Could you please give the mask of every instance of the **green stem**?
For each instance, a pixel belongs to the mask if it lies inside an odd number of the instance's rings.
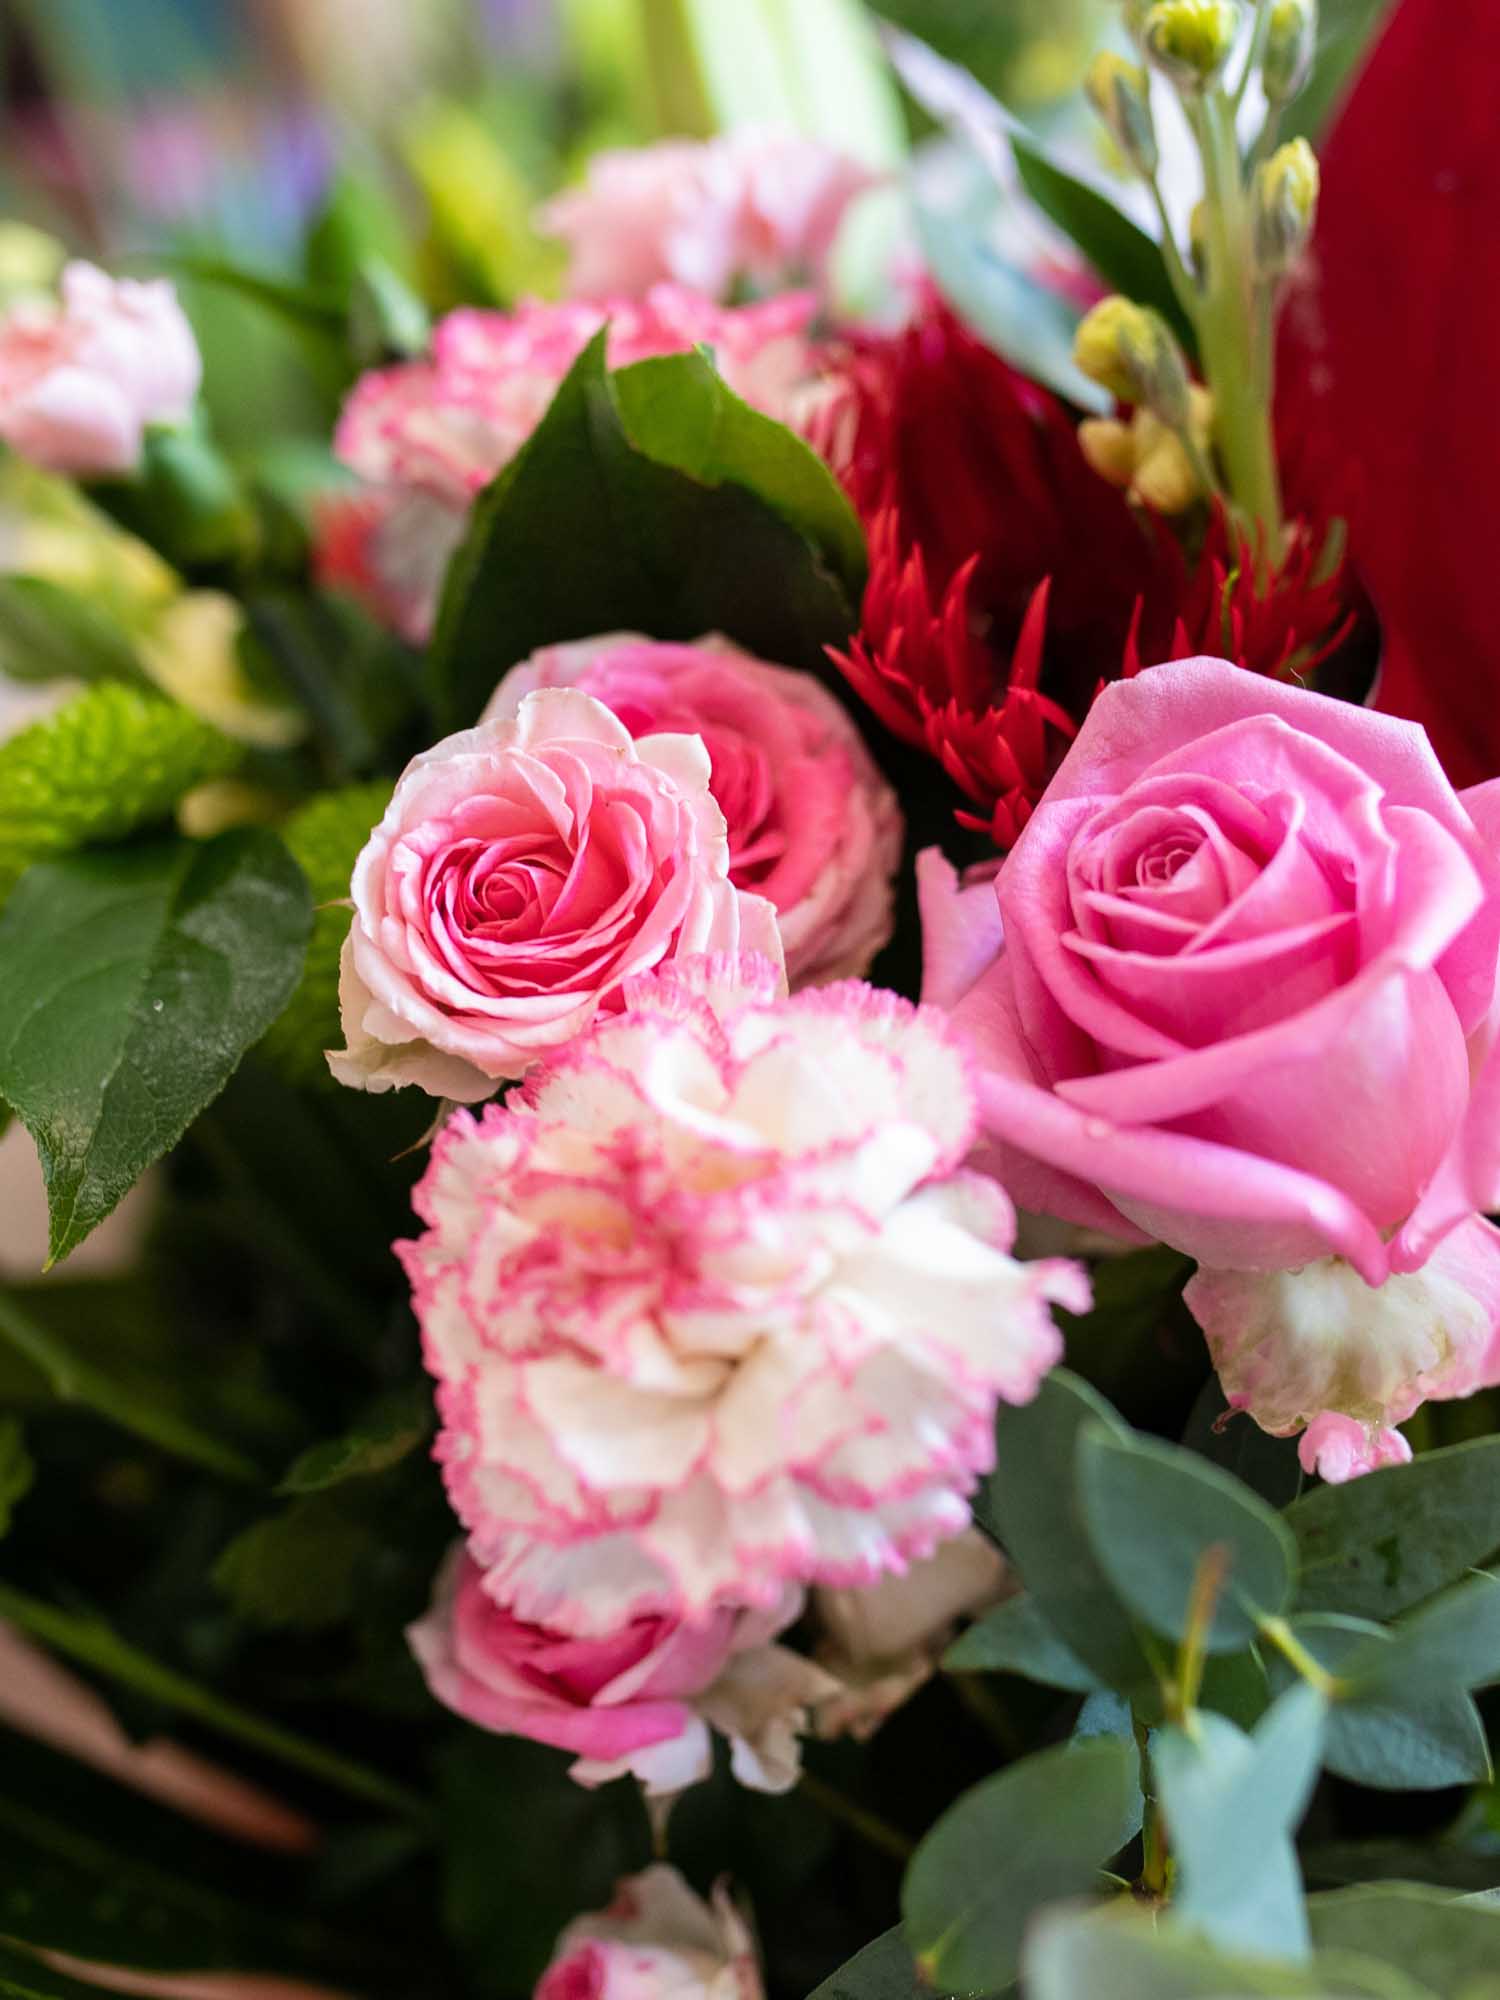
[[[1169,1886],[1170,1860],[1164,1819],[1155,1794],[1149,1752],[1149,1733],[1146,1725],[1133,1713],[1132,1722],[1138,1756],[1140,1785],[1146,1808],[1143,1830],[1143,1866],[1139,1886],[1143,1893],[1157,1900],[1165,1899]]]
[[[1163,260],[1175,295],[1184,312],[1196,330],[1200,299],[1198,289],[1181,256],[1157,176],[1152,175],[1147,183],[1159,219]]]
[[[854,1830],[872,1846],[904,1864],[915,1851],[915,1843],[879,1816],[860,1805],[845,1794],[805,1770],[798,1785],[802,1793],[828,1815]]]
[[[1257,0],[1256,16],[1241,75],[1230,100],[1235,110],[1239,109],[1251,78],[1263,60],[1270,26],[1271,14],[1270,0]]]
[[[1286,1622],[1278,1616],[1261,1620],[1259,1626],[1260,1635],[1277,1649],[1302,1678],[1330,1700],[1337,1699],[1342,1691],[1343,1684],[1316,1660],[1301,1643]]]
[[[427,1808],[421,1796],[370,1767],[331,1751],[210,1692],[122,1640],[99,1618],[67,1612],[0,1582],[0,1616],[57,1651],[209,1727],[310,1774],[356,1798],[405,1815],[422,1815]]]

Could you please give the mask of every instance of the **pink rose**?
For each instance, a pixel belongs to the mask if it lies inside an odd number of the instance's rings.
[[[401,1246],[443,1428],[438,1448],[450,1496],[492,1592],[522,1618],[601,1638],[644,1616],[703,1617],[719,1604],[776,1606],[788,1582],[867,1584],[969,1526],[968,1492],[993,1459],[996,1402],[1028,1400],[1061,1350],[1048,1302],[1083,1303],[1088,1287],[1074,1265],[1012,1261],[1013,1212],[996,1184],[955,1170],[972,1141],[974,1102],[963,1056],[940,1016],[851,981],[780,999],[771,967],[719,959],[680,963],[630,985],[624,1007],[552,1055],[508,1101],[449,1119],[413,1198],[427,1230]]]
[[[892,879],[900,857],[903,825],[893,792],[884,784],[851,719],[836,698],[810,674],[758,661],[716,635],[690,645],[657,643],[627,632],[544,649],[503,677],[482,719],[512,717],[526,693],[541,687],[578,686],[602,701],[637,739],[664,731],[699,735],[710,755],[711,790],[727,821],[731,882],[765,897],[776,909],[790,982],[796,986],[862,974],[889,937],[892,925]]]
[[[553,1960],[536,1989],[535,2000],[763,2000],[763,1989],[751,1934],[722,1883],[716,1886],[708,1903],[698,1897],[674,1868],[661,1863],[619,1883],[608,1910],[577,1919],[560,1936]]]
[[[328,497],[320,510],[318,564],[323,581],[348,589],[415,644],[430,634],[447,561],[461,539],[471,502],[529,438],[578,355],[607,321],[610,368],[708,345],[721,376],[735,393],[780,421],[788,419],[814,365],[806,331],[816,303],[809,294],[789,295],[745,308],[724,308],[677,286],[660,285],[642,299],[552,304],[526,302],[510,313],[465,307],[446,316],[434,331],[432,357],[370,372],[353,387],[333,439],[336,455],[366,484],[353,493]]]
[[[662,1614],[630,1619],[605,1636],[580,1637],[523,1620],[487,1591],[484,1572],[459,1544],[441,1570],[431,1610],[408,1630],[410,1643],[435,1697],[480,1728],[527,1738],[577,1753],[571,1773],[581,1784],[599,1784],[629,1771],[653,1794],[671,1795],[709,1775],[712,1765],[710,1720],[734,1741],[736,1774],[757,1789],[784,1790],[799,1775],[794,1736],[809,1694],[822,1686],[818,1670],[792,1656],[792,1690],[778,1712],[789,1724],[790,1769],[767,1771],[759,1753],[767,1750],[764,1719],[752,1717],[733,1693],[739,1677],[763,1655],[783,1655],[768,1641],[801,1612],[801,1592],[788,1589],[768,1613],[724,1606],[692,1624]]]
[[[0,438],[23,456],[53,472],[85,476],[128,473],[138,465],[147,424],[182,424],[190,414],[198,390],[202,368],[195,339],[168,281],[116,281],[88,263],[73,262],[62,272],[60,304],[18,303],[0,324]]]
[[[851,157],[792,129],[742,128],[702,142],[669,140],[649,147],[602,152],[591,159],[584,185],[552,199],[539,214],[543,230],[567,240],[571,254],[568,287],[574,297],[641,297],[655,284],[676,283],[716,299],[727,298],[738,280],[766,288],[821,279],[849,203],[877,178]]]
[[[774,910],[731,884],[724,817],[710,795],[708,755],[697,738],[661,734],[636,742],[603,705],[583,693],[560,689],[529,695],[513,720],[491,722],[445,739],[410,764],[356,864],[351,886],[354,915],[341,963],[340,1006],[347,1047],[328,1056],[339,1081],[378,1092],[409,1083],[457,1101],[476,1101],[584,1028],[599,1008],[619,1007],[624,981],[683,953],[749,950],[781,960]]]
[[[1455,796],[1419,727],[1201,659],[1156,668],[1105,689],[995,884],[962,891],[937,855],[923,857],[929,995],[955,1006],[982,1052],[981,1107],[992,1167],[1023,1206],[1140,1240],[1159,1238],[1201,1261],[1188,1292],[1232,1401],[1281,1434],[1332,1411],[1364,1427],[1367,1452],[1350,1455],[1348,1426],[1318,1426],[1307,1454],[1343,1471],[1393,1450],[1384,1429],[1431,1395],[1461,1395],[1500,1374],[1494,1333],[1500,1299],[1500,1236],[1477,1213],[1500,1203],[1500,1063],[1496,1062],[1500,783]]]

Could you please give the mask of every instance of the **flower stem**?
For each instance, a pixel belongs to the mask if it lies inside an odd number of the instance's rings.
[[[1259,1627],[1261,1636],[1276,1648],[1303,1679],[1329,1699],[1336,1699],[1342,1690],[1342,1683],[1316,1660],[1302,1644],[1284,1620],[1277,1616],[1261,1620]]]
[[[915,1843],[883,1819],[811,1773],[804,1771],[798,1787],[807,1798],[830,1816],[851,1828],[875,1848],[904,1863],[915,1852]]]

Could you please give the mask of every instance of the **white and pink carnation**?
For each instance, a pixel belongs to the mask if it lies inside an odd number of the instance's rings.
[[[521,1736],[575,1753],[571,1776],[589,1786],[629,1773],[652,1795],[669,1797],[709,1776],[712,1766],[711,1724],[729,1739],[735,1776],[753,1789],[784,1792],[800,1775],[799,1737],[809,1729],[811,1708],[836,1687],[816,1665],[771,1642],[802,1610],[802,1592],[790,1585],[768,1610],[722,1606],[695,1623],[660,1614],[631,1619],[604,1637],[579,1637],[525,1621],[486,1591],[484,1573],[460,1543],[441,1569],[430,1610],[407,1634],[433,1695],[471,1723],[497,1733]]]
[[[338,1081],[377,1092],[408,1084],[463,1103],[477,1101],[585,1028],[599,1009],[621,1006],[625,982],[681,954],[763,952],[781,962],[773,907],[731,884],[725,818],[709,792],[709,756],[698,738],[664,733],[636,741],[607,708],[587,694],[561,688],[528,695],[513,719],[491,721],[443,740],[409,765],[356,863],[351,886],[353,917],[341,960],[340,1005],[346,1047],[328,1055]]]
[[[519,1095],[446,1125],[414,1198],[427,1231],[401,1246],[443,1426],[437,1453],[488,1589],[520,1618],[591,1637],[652,1614],[699,1618],[721,1604],[774,1606],[789,1581],[856,1586],[900,1570],[969,1526],[968,1492],[992,1462],[995,1405],[1028,1400],[1061,1350],[1048,1301],[1082,1309],[1089,1286],[1074,1264],[1013,1261],[1014,1210],[995,1183],[959,1170],[975,1133],[975,1096],[963,1053],[941,1016],[852,981],[778,999],[774,967],[722,959],[672,967],[627,989],[624,1006],[536,1069]]]
[[[87,262],[72,262],[63,270],[58,302],[24,299],[0,321],[0,439],[23,457],[52,472],[87,478],[132,472],[139,463],[147,425],[183,423],[190,415],[200,385],[201,363],[196,341],[168,280],[115,280]]]
[[[821,284],[847,207],[878,178],[850,155],[790,128],[744,127],[704,141],[668,140],[649,147],[606,151],[592,156],[584,184],[552,199],[539,213],[542,229],[565,240],[570,250],[568,289],[576,298],[640,297],[662,282],[682,285],[716,299],[726,299],[740,282],[767,289],[805,282]]]
[[[526,694],[541,687],[578,686],[604,703],[637,739],[665,731],[699,735],[710,755],[712,792],[726,818],[730,851],[730,878],[736,887],[765,897],[776,909],[790,982],[794,987],[863,974],[892,933],[893,879],[901,854],[902,821],[895,795],[883,781],[852,720],[835,696],[810,674],[758,660],[715,634],[692,644],[662,644],[628,632],[543,649],[505,675],[484,713],[485,720],[514,716]]]
[[[674,1868],[660,1863],[619,1882],[609,1908],[577,1919],[560,1935],[553,1959],[535,1990],[534,2000],[763,2000],[763,1986],[751,1933],[722,1882],[714,1887],[710,1901],[701,1899]]]
[[[415,644],[430,635],[446,564],[460,540],[473,499],[520,450],[543,417],[558,387],[590,340],[608,323],[607,361],[611,369],[708,345],[719,373],[734,392],[777,420],[789,420],[815,365],[807,331],[816,303],[810,294],[789,294],[757,305],[730,309],[677,286],[659,285],[642,298],[560,303],[525,302],[510,313],[465,307],[448,314],[434,330],[431,356],[365,373],[346,400],[334,437],[335,454],[364,484],[354,492],[327,497],[319,511],[318,568],[324,582],[347,590]]]

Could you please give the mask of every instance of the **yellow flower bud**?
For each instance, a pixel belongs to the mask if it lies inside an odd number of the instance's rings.
[[[1158,151],[1149,95],[1149,78],[1143,66],[1131,63],[1108,50],[1097,53],[1086,75],[1085,86],[1088,97],[1128,165],[1145,178],[1155,174],[1158,162]]]
[[[1081,370],[1121,400],[1152,409],[1165,423],[1180,429],[1188,420],[1189,403],[1187,367],[1174,337],[1160,314],[1115,294],[1098,303],[1081,321],[1075,333],[1074,359]]]
[[[1134,477],[1136,462],[1136,446],[1132,427],[1117,419],[1088,417],[1078,425],[1077,438],[1083,456],[1092,469],[1111,484],[1122,489],[1129,487]]]
[[[1262,84],[1268,103],[1282,105],[1294,96],[1305,81],[1311,66],[1317,38],[1317,0],[1271,0],[1261,75]]]
[[[239,779],[223,778],[204,782],[186,792],[178,804],[175,815],[180,830],[191,839],[207,839],[235,827],[268,823],[275,819],[280,809],[280,801],[262,788]]]
[[[1123,9],[1124,24],[1128,33],[1139,44],[1143,38],[1146,20],[1156,0],[1124,0]]]
[[[1305,139],[1298,138],[1278,148],[1256,171],[1252,195],[1253,254],[1258,275],[1269,277],[1285,271],[1298,256],[1312,233],[1319,191],[1319,169],[1316,157]]]
[[[1136,444],[1137,455],[1130,489],[1134,498],[1153,512],[1172,516],[1184,512],[1202,496],[1202,487],[1182,439],[1147,413],[1142,412],[1143,423]]]
[[[1204,496],[1204,487],[1185,437],[1147,409],[1137,409],[1129,426],[1115,419],[1085,419],[1077,430],[1080,450],[1091,467],[1114,486],[1128,491],[1132,498],[1155,513],[1180,514]],[[1214,404],[1208,391],[1194,384],[1189,390],[1189,434],[1201,461],[1208,451]]]
[[[1179,89],[1196,93],[1207,89],[1219,76],[1234,46],[1240,23],[1238,0],[1157,0],[1146,16],[1142,38],[1148,56]]]

